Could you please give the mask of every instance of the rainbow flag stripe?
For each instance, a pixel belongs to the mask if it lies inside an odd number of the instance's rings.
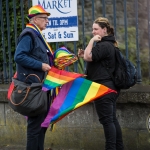
[[[72,72],[69,72],[64,70],[60,70],[54,67],[52,67],[48,73],[44,81],[42,88],[43,91],[47,91],[63,85],[64,84],[73,80],[74,80],[79,77],[84,76],[83,74],[76,73]]]
[[[78,78],[73,81],[67,83],[63,85],[54,101],[51,106],[47,116],[44,121],[41,125],[43,127],[47,127],[50,125],[48,124],[53,124],[65,117],[68,114],[72,111],[94,100],[99,97],[101,97],[109,93],[113,92],[117,93],[116,91],[109,88],[105,86],[88,80],[83,78]]]

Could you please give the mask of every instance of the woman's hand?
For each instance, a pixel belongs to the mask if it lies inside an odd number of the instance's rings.
[[[98,35],[96,35],[90,40],[97,41],[101,41],[101,39],[102,37]]]
[[[83,58],[84,56],[84,50],[80,49],[78,49],[78,57]]]

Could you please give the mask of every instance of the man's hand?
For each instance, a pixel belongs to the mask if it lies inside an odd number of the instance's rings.
[[[84,50],[80,49],[78,49],[78,57],[79,57],[83,58],[84,56]]]
[[[45,72],[50,70],[51,68],[48,64],[44,63],[42,63],[42,70],[45,71]]]

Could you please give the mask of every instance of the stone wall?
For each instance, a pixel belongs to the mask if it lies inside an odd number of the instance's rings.
[[[61,120],[54,126],[54,130],[51,132],[49,127],[46,134],[45,147],[50,147],[54,150],[95,150],[104,149],[104,141],[105,143],[104,135],[102,127],[99,123],[98,119],[93,103],[90,103],[74,111]],[[117,117],[120,123],[123,133],[123,137],[125,148],[125,150],[146,150],[150,149],[150,134],[146,126],[146,120],[150,113],[150,86],[137,85],[130,89],[126,91],[122,91],[117,103]],[[7,88],[1,86],[0,91],[0,149],[8,147],[15,145],[15,150],[21,150],[19,149],[25,150],[26,138],[26,118],[16,113],[8,106],[6,96],[7,92]]]

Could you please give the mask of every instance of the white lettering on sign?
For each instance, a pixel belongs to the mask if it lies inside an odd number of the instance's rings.
[[[64,20],[60,20],[60,25],[68,25],[68,18],[67,20],[63,19]]]

